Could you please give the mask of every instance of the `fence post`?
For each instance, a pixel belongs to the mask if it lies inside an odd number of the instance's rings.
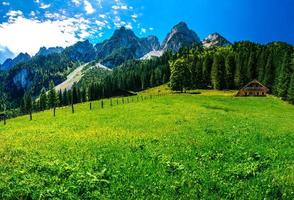
[[[92,102],[90,102],[90,110],[92,110]]]
[[[110,97],[110,106],[112,107],[113,106],[112,103],[112,99]]]
[[[119,99],[117,97],[116,102],[118,106],[119,103]]]
[[[32,121],[32,113],[31,109],[29,113],[30,117],[30,121]]]
[[[101,108],[103,109],[104,106],[103,101],[102,99],[101,101]]]
[[[122,102],[124,105],[124,98],[122,96]]]
[[[72,113],[73,115],[75,111],[74,110],[74,104],[72,102]]]
[[[53,114],[55,118],[56,115],[56,107],[54,105]]]
[[[129,98],[127,96],[127,103],[129,103]]]

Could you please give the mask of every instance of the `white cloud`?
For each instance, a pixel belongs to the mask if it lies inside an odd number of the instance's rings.
[[[116,22],[120,22],[121,20],[122,19],[118,16],[115,16],[114,21]]]
[[[40,6],[41,9],[46,9],[52,6],[50,5],[52,4],[47,4],[41,3]]]
[[[95,22],[98,26],[105,27],[106,26],[106,22],[97,20]]]
[[[127,10],[132,8],[130,7],[129,7],[126,5],[114,5],[113,4],[112,9],[117,10]]]
[[[2,2],[2,5],[5,6],[9,6],[11,4],[8,2]]]
[[[136,14],[134,14],[130,16],[134,19],[137,19],[138,17],[138,15]]]
[[[102,0],[97,0],[97,2],[100,8],[102,8]]]
[[[141,28],[141,33],[146,33],[147,30],[145,28]]]
[[[23,12],[19,10],[11,10],[5,15],[8,16],[10,18],[19,17],[17,16],[22,16],[23,14]]]
[[[79,0],[71,0],[71,1],[75,6],[79,6],[81,3],[81,1]]]
[[[128,29],[133,29],[133,27],[131,23],[128,23],[125,27]]]
[[[77,35],[82,39],[84,40],[91,35],[90,34],[88,31],[84,30],[83,30]]]
[[[127,10],[128,8],[128,6],[124,5],[122,5],[121,8],[123,10]]]
[[[105,19],[107,16],[104,14],[99,14],[99,17],[103,19]]]
[[[88,0],[84,0],[84,4],[85,10],[87,14],[91,14],[95,12],[95,10],[92,5]]]
[[[102,32],[101,31],[98,35],[99,37],[103,37],[104,33]]]
[[[27,19],[22,16],[18,16],[13,22],[9,22],[1,24],[0,29],[0,45],[4,46],[11,50],[15,54],[22,52],[27,52],[32,55],[33,55],[38,51],[41,46],[49,47],[56,46],[60,46],[64,47],[69,46],[73,44],[79,40],[76,35],[77,32],[80,31],[80,37],[83,38],[88,36],[85,30],[80,29],[80,25],[88,22],[84,19],[79,19],[70,18],[65,20],[59,21],[61,20],[53,21],[49,20],[41,22],[41,21],[33,19]]]
[[[30,14],[30,16],[35,17],[33,16],[37,16],[36,15],[35,11],[31,11]]]
[[[155,29],[152,27],[150,27],[149,30],[152,31]]]
[[[47,11],[46,11],[44,15],[46,18],[50,19],[54,19],[59,20],[66,19],[66,17],[58,13],[51,13]]]

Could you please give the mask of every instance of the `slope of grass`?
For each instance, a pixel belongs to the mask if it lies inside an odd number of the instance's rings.
[[[0,125],[0,199],[166,199],[217,199],[221,198],[232,199],[293,199],[294,177],[294,107],[273,97],[261,98],[235,98],[220,92],[208,92],[202,91],[202,95],[177,94],[159,97],[138,102],[135,96],[132,103],[117,106],[115,100],[112,108],[106,100],[104,109],[99,108],[100,102],[95,102],[93,110],[89,111],[89,104],[76,105],[75,114],[71,114],[71,108],[58,109],[56,118],[52,118],[52,111],[34,114],[33,121],[29,121],[27,116],[9,120],[7,126]],[[146,95],[157,89],[153,89],[142,93]]]

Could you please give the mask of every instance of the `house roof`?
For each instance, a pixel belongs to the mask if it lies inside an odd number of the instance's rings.
[[[260,86],[268,91],[269,91],[269,89],[257,80],[256,79],[252,81],[245,85],[241,90],[244,89],[250,85],[250,84],[255,83],[259,84]]]

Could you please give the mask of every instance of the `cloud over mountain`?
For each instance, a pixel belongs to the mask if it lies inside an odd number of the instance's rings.
[[[129,29],[135,29],[139,32],[143,30],[147,30],[151,31],[148,27],[144,27],[140,21],[139,16],[141,16],[138,10],[133,6],[123,0],[77,0],[63,1],[61,4],[59,0],[46,1],[48,0],[28,0],[26,5],[16,2],[11,2],[7,0],[1,3],[4,9],[0,10],[0,14],[5,17],[0,18],[0,45],[10,50],[15,56],[21,52],[26,52],[32,55],[38,52],[40,47],[49,47],[56,46],[67,47],[79,41],[89,39],[92,43],[96,43],[100,42],[110,35],[112,31],[119,27],[124,26]],[[7,54],[0,53],[3,58]]]

